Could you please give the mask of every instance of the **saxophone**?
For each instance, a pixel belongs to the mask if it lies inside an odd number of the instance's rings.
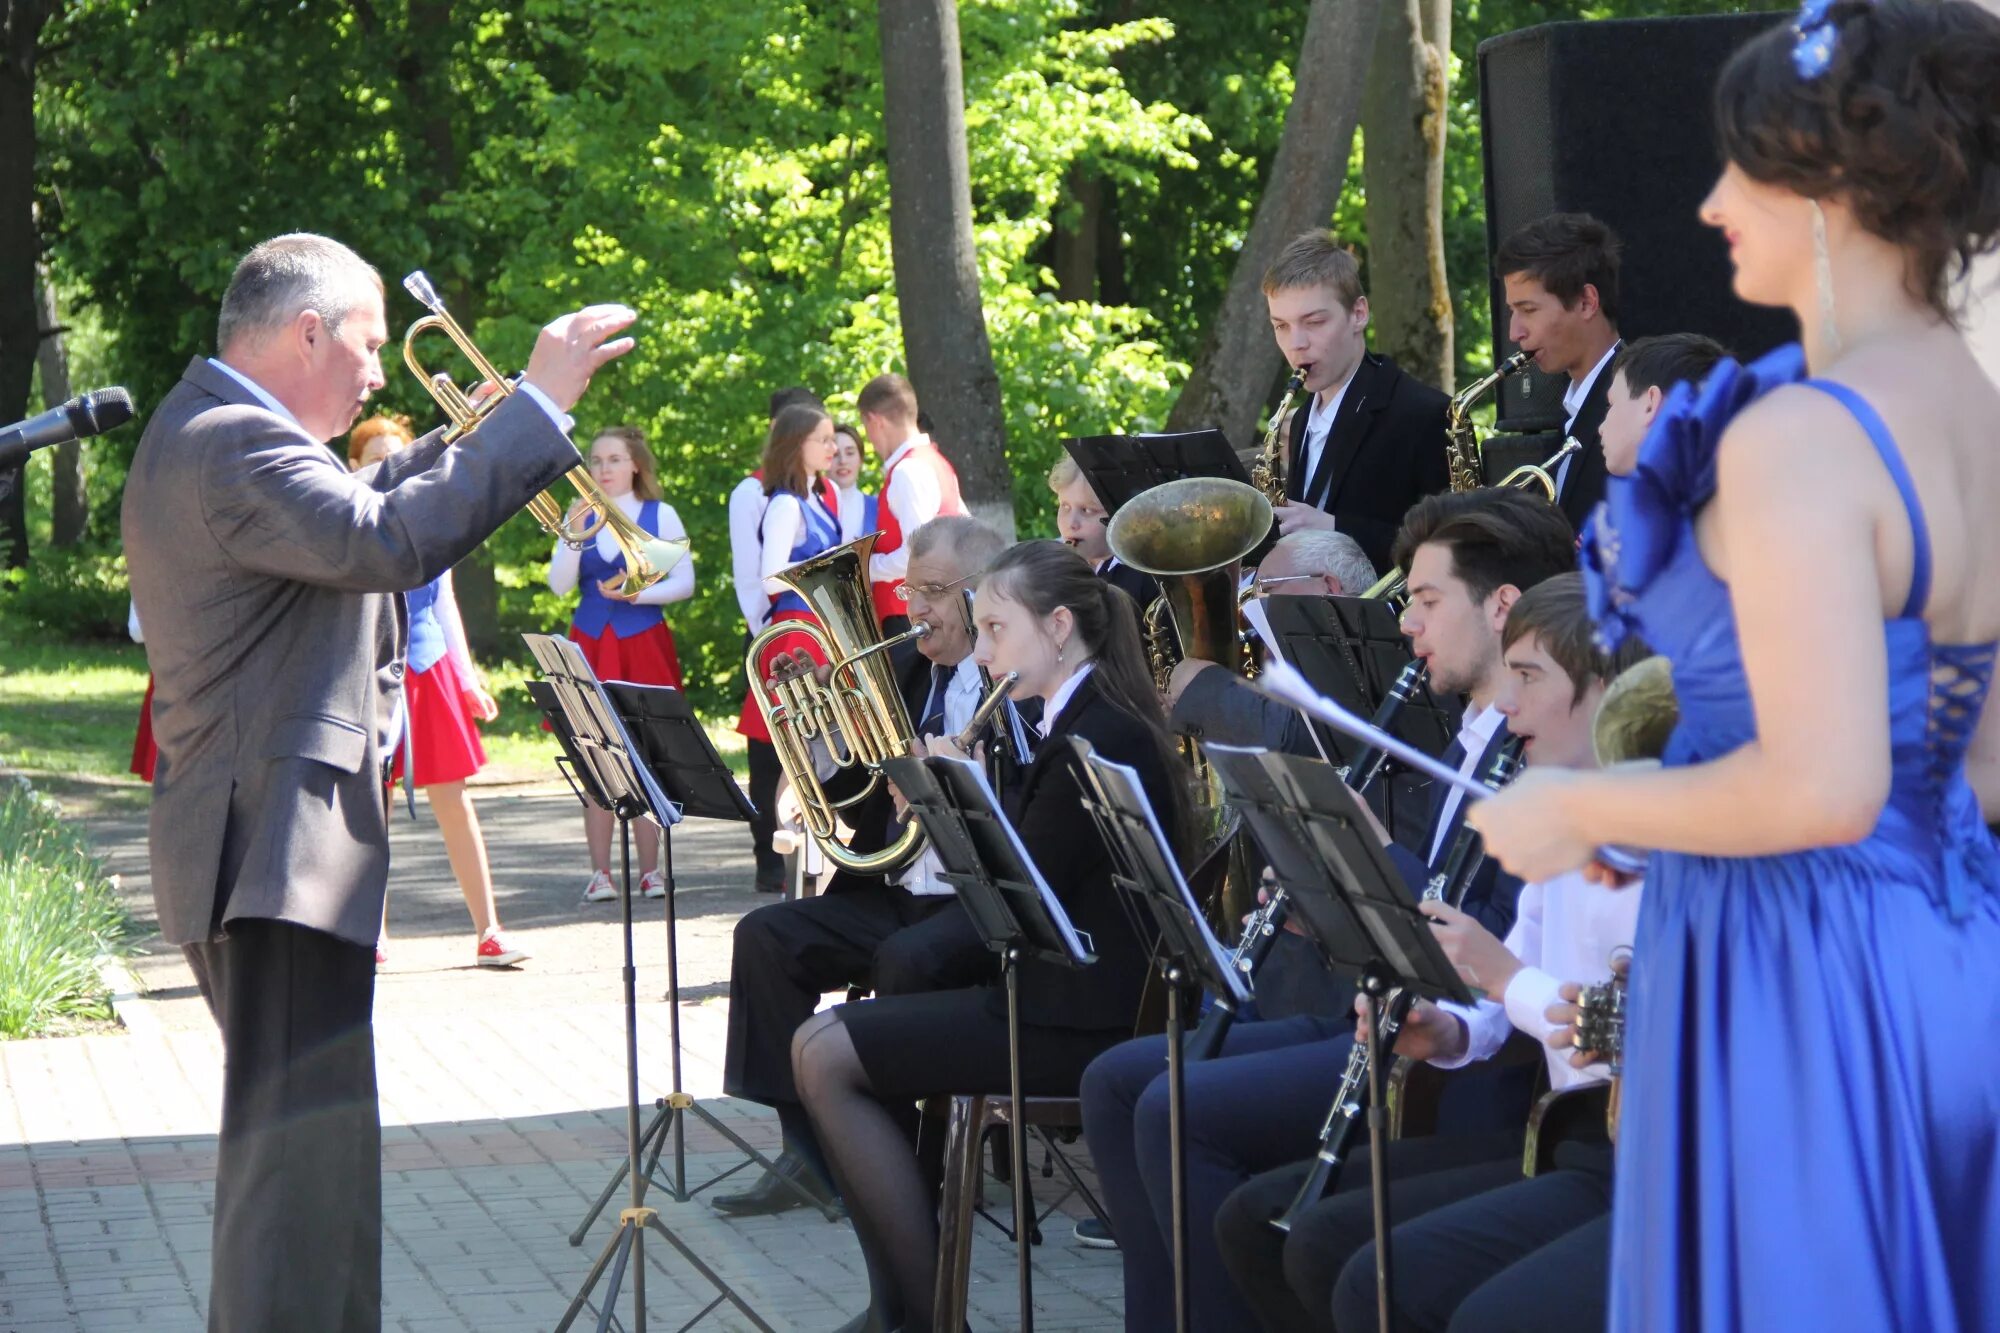
[[[1307,371],[1305,367],[1295,368],[1287,383],[1284,392],[1272,416],[1256,461],[1251,471],[1252,482],[1264,495],[1273,507],[1286,503],[1288,461],[1284,428],[1287,414],[1296,395],[1303,387]]]
[[[1533,360],[1527,352],[1517,351],[1500,363],[1493,372],[1463,389],[1450,400],[1447,414],[1446,445],[1450,490],[1455,493],[1478,489],[1485,485],[1482,449],[1470,416],[1471,410],[1478,400],[1507,377],[1525,368]]]

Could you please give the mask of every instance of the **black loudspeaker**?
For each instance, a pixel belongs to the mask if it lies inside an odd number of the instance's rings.
[[[1791,312],[1746,305],[1733,294],[1726,242],[1698,220],[1697,209],[1721,168],[1710,109],[1716,73],[1738,46],[1791,16],[1786,12],[1548,23],[1491,38],[1477,47],[1489,262],[1503,239],[1522,225],[1553,212],[1586,212],[1609,224],[1623,241],[1618,326],[1625,338],[1680,331],[1706,333],[1746,360],[1798,336]],[[1504,381],[1499,398],[1499,429],[1518,431],[1561,430],[1564,378],[1530,371]],[[1513,352],[1501,274],[1490,274],[1496,360]]]

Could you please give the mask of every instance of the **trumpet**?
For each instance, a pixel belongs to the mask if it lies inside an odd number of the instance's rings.
[[[426,274],[420,269],[404,277],[404,288],[431,313],[410,324],[402,347],[407,368],[423,383],[450,423],[443,440],[451,444],[475,432],[487,416],[517,390],[513,381],[495,368],[452,316]],[[582,459],[564,475],[577,492],[584,511],[574,524],[558,499],[547,490],[532,498],[527,508],[545,532],[577,550],[604,530],[608,530],[625,564],[614,591],[633,594],[661,581],[688,552],[688,540],[658,538],[624,515],[613,499],[598,486]],[[495,392],[477,402],[444,372],[429,372],[416,355],[417,339],[433,330],[444,334]]]
[[[912,865],[926,844],[920,823],[912,820],[893,842],[874,854],[854,853],[838,840],[839,811],[864,800],[881,780],[884,760],[910,754],[915,734],[886,651],[930,634],[930,625],[919,624],[900,635],[884,639],[865,573],[877,534],[872,533],[797,564],[774,575],[805,601],[818,621],[784,621],[766,628],[751,642],[745,658],[752,699],[765,722],[783,770],[798,798],[806,828],[835,866],[856,874],[881,875]],[[780,636],[802,634],[818,646],[829,665],[824,684],[812,673],[786,675],[766,690],[759,679],[759,664],[767,647]],[[812,741],[820,740],[837,768],[860,767],[870,775],[858,792],[838,801],[830,796],[819,776]]]
[[[1294,398],[1304,385],[1307,368],[1300,367],[1295,369],[1271,418],[1258,458],[1251,471],[1251,480],[1273,507],[1285,503],[1288,466],[1283,435],[1286,415]]]

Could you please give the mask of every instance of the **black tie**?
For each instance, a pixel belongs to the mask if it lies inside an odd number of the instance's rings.
[[[932,678],[925,713],[919,727],[919,737],[928,738],[944,735],[946,720],[946,697],[949,685],[956,672],[956,668],[934,663],[931,668]]]

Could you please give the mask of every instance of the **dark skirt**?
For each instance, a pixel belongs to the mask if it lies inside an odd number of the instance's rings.
[[[900,1099],[963,1093],[1003,1094],[1009,1091],[1007,1025],[999,991],[992,986],[868,999],[837,1006],[831,1011],[843,1022],[877,1097]],[[1022,1024],[1021,1031],[1023,1091],[1028,1096],[1076,1097],[1083,1071],[1095,1056],[1133,1035],[1129,1028],[1078,1029]]]

